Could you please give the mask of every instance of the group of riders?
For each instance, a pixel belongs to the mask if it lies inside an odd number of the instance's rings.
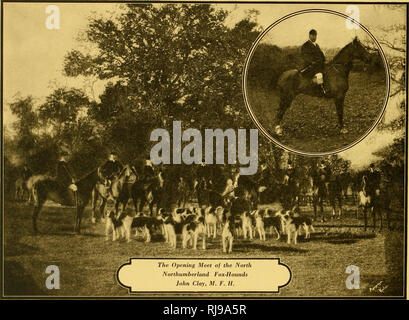
[[[162,179],[167,179],[171,190],[156,194],[155,196],[170,195],[174,197],[172,205],[183,206],[196,199],[200,207],[210,205],[215,206],[226,205],[237,197],[248,200],[251,207],[255,208],[262,203],[280,202],[284,209],[299,209],[302,197],[308,194],[314,207],[314,213],[317,217],[317,207],[321,208],[322,221],[324,219],[323,206],[325,200],[328,200],[335,211],[335,202],[342,207],[342,199],[346,194],[348,185],[342,178],[342,172],[335,172],[328,161],[322,160],[316,165],[311,165],[308,169],[307,175],[310,179],[309,188],[303,187],[299,171],[294,167],[293,161],[288,160],[285,167],[278,176],[266,162],[261,162],[257,173],[253,176],[240,175],[237,170],[227,170],[221,166],[208,165],[204,162],[198,166],[193,179],[180,176],[171,176],[166,174],[166,170],[160,166],[153,166],[150,160],[145,160],[144,166],[125,165],[119,160],[117,152],[111,152],[107,160],[98,168],[99,184],[106,192],[106,197],[114,199],[112,188],[112,182],[124,173],[125,168],[129,168],[128,181],[127,187],[129,194],[132,184],[136,182],[140,185],[147,186],[160,174]],[[60,192],[71,198],[71,203],[75,203],[74,199],[76,190],[76,178],[68,161],[68,153],[62,153],[57,164],[55,179],[62,191],[70,189],[70,192]],[[381,175],[372,163],[357,188],[374,201],[379,198],[380,180]],[[23,176],[26,181],[32,174],[31,170],[25,165]],[[166,204],[156,201],[157,206],[166,206]]]

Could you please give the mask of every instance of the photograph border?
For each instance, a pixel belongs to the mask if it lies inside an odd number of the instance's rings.
[[[407,163],[408,157],[407,142],[408,138],[407,117],[408,111],[406,108],[405,131],[405,146],[404,155],[405,159],[404,176],[404,235],[403,286],[404,291],[402,296],[300,296],[281,296],[274,294],[270,296],[243,296],[247,293],[241,292],[235,295],[224,295],[217,292],[211,296],[201,294],[195,292],[191,292],[187,295],[163,295],[160,290],[154,295],[142,295],[130,294],[126,296],[83,296],[25,295],[5,295],[4,288],[4,272],[5,252],[4,254],[5,235],[3,231],[0,238],[1,244],[0,248],[2,261],[0,265],[1,273],[1,295],[0,300],[110,300],[162,300],[171,298],[183,300],[230,300],[235,299],[243,301],[263,300],[261,301],[281,300],[389,300],[407,300],[407,258],[407,197],[408,193],[407,184],[407,178],[408,170]],[[252,4],[257,5],[261,4],[278,5],[288,4],[327,5],[345,4],[368,5],[372,4],[383,5],[390,5],[397,4],[406,6],[406,13],[409,7],[409,2],[388,2],[336,1],[332,2],[310,1],[220,1],[106,1],[82,1],[78,0],[70,1],[64,1],[60,0],[52,1],[48,0],[44,1],[35,0],[31,1],[17,0],[18,1],[6,0],[1,0],[1,16],[2,20],[1,27],[1,97],[2,95],[1,108],[2,112],[1,119],[2,128],[1,135],[1,184],[3,187],[4,179],[4,137],[3,133],[4,89],[4,62],[3,47],[4,25],[4,9],[3,5],[6,3],[55,4],[61,3],[68,4],[80,4],[84,3],[91,4],[103,4],[110,3],[123,4],[152,3],[175,4],[179,3],[192,4]],[[1,188],[1,230],[4,231],[4,188]],[[408,101],[408,81],[406,76],[406,106]],[[191,259],[191,257],[179,257],[175,258],[169,257],[168,259]],[[408,61],[408,43],[406,42],[406,61]],[[406,22],[406,40],[408,39],[408,25]],[[312,156],[310,155],[296,152],[297,154],[305,156]],[[136,257],[127,257],[124,260],[132,259]],[[213,258],[219,260],[223,260],[223,258]],[[160,259],[153,256],[151,259]],[[409,70],[406,63],[406,71]],[[113,278],[116,278],[116,274],[113,274]],[[289,266],[292,277],[293,273]],[[252,258],[245,258],[250,261]],[[237,258],[232,257],[232,259],[241,259]],[[214,259],[212,258],[202,258],[205,259]]]

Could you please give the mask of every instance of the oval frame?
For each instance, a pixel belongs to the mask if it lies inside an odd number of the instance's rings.
[[[275,21],[261,33],[253,43],[247,56],[244,64],[242,76],[242,85],[244,102],[252,121],[262,133],[266,137],[272,142],[282,148],[290,152],[300,155],[314,157],[330,156],[344,151],[353,147],[367,137],[374,129],[381,120],[385,112],[389,98],[390,90],[390,68],[385,54],[380,44],[368,29],[359,22],[348,16],[337,11],[326,9],[305,9],[291,13]],[[267,33],[280,23],[292,17],[310,12],[318,12],[336,15],[349,20],[357,25],[365,31],[369,35],[376,45],[382,58],[384,64],[386,81],[385,97],[382,109],[378,117],[371,127],[360,137],[355,141],[343,147],[333,150],[335,151],[319,152],[309,152],[295,149],[283,144],[271,135],[260,123],[254,113],[248,99],[247,88],[247,79],[250,62],[259,43]]]

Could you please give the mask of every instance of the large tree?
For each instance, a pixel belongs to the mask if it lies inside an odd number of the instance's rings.
[[[86,34],[85,41],[94,49],[91,54],[73,50],[66,55],[64,66],[65,74],[69,76],[93,76],[102,79],[111,79],[113,83],[107,88],[94,112],[95,117],[107,127],[111,128],[110,135],[119,134],[119,137],[132,141],[132,137],[119,133],[124,126],[120,121],[129,120],[132,116],[144,122],[146,129],[161,126],[169,129],[173,120],[182,120],[184,124],[201,128],[242,126],[247,120],[241,92],[241,73],[247,50],[258,33],[254,29],[257,25],[249,19],[242,20],[234,28],[228,28],[225,23],[228,12],[207,4],[194,5],[190,4],[142,5],[126,5],[124,12],[110,19],[97,18],[91,19]],[[130,127],[137,127],[140,123],[134,122]]]

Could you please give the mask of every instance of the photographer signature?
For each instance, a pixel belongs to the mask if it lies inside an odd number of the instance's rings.
[[[388,287],[388,285],[382,285],[383,281],[381,281],[374,286],[370,288],[369,287],[370,292],[372,292],[376,291],[380,293],[384,293],[384,292]]]

